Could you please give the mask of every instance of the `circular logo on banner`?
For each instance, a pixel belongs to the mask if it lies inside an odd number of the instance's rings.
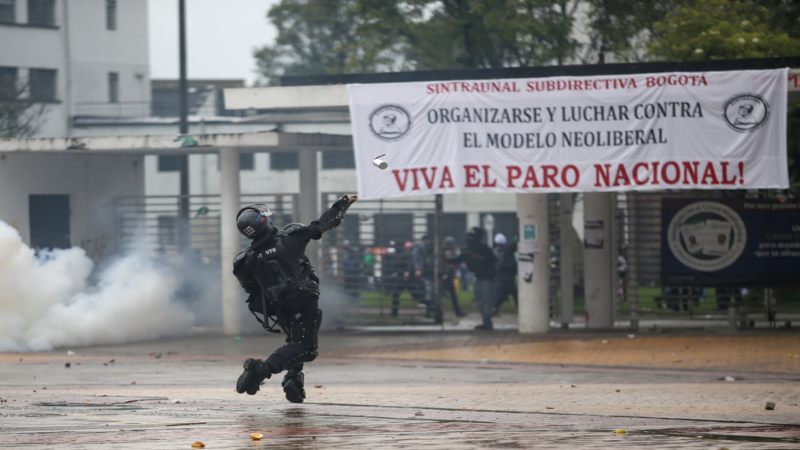
[[[759,95],[747,93],[735,96],[727,101],[724,107],[724,118],[728,125],[735,130],[741,132],[749,132],[754,130],[761,126],[767,120],[769,113],[769,107],[766,101]]]
[[[667,235],[669,248],[674,256],[683,264],[692,269],[705,272],[711,272],[720,270],[734,263],[741,255],[745,249],[747,238],[746,227],[744,222],[736,211],[720,202],[695,202],[683,208],[674,216],[669,224]]]
[[[370,129],[375,136],[384,141],[394,141],[403,137],[409,130],[411,126],[411,118],[407,110],[398,105],[390,104],[380,106],[371,113],[369,119],[369,123]]]

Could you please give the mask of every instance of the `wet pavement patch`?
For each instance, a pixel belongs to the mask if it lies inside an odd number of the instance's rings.
[[[730,440],[748,442],[795,443],[800,443],[800,425],[743,425],[738,426],[696,427],[670,428],[654,430],[642,430],[641,432],[647,434],[674,436],[691,436],[714,439]]]

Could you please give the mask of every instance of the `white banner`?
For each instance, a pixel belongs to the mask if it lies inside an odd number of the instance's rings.
[[[578,192],[679,189],[732,189],[785,188],[789,186],[786,147],[787,69],[694,73],[670,73],[609,76],[416,82],[410,83],[347,85],[360,196],[367,198],[458,192]]]

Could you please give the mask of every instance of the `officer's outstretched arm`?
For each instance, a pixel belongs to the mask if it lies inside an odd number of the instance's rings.
[[[323,233],[340,225],[345,214],[348,209],[357,199],[357,195],[347,194],[340,198],[326,211],[322,215],[318,220],[312,222],[308,227],[311,232],[311,239],[319,239]]]

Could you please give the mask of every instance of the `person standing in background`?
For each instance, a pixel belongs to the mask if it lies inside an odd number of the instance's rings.
[[[506,236],[501,233],[497,233],[494,238],[494,251],[497,258],[497,273],[495,287],[494,307],[493,312],[497,316],[502,305],[511,295],[516,305],[517,301],[517,286],[516,281],[517,267],[517,263],[515,255],[517,247],[515,242],[508,243]]]
[[[462,317],[466,315],[461,309],[455,283],[457,272],[457,266],[453,264],[445,264],[442,276],[442,287],[445,294],[450,298],[454,312],[457,317]],[[449,260],[458,257],[458,249],[454,238],[450,236],[444,237],[443,252],[445,260]]]
[[[475,329],[482,330],[493,330],[492,316],[494,308],[494,285],[496,273],[496,265],[497,259],[491,249],[484,242],[485,231],[477,226],[467,230],[466,244],[459,255],[447,261],[451,263],[457,263],[464,262],[469,270],[475,274],[476,280],[474,284],[474,298],[479,308],[482,318],[482,324],[476,326]]]

